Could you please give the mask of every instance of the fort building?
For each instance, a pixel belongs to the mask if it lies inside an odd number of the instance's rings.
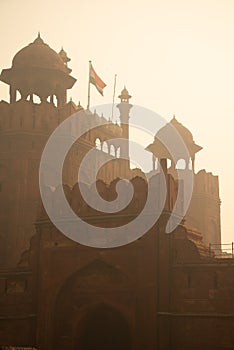
[[[63,48],[58,54],[46,44],[39,35],[35,41],[18,52],[13,59],[11,68],[2,70],[0,80],[9,85],[10,97],[9,102],[0,101],[0,267],[0,345],[5,346],[9,345],[35,347],[42,350],[73,349],[89,350],[94,349],[148,350],[215,349],[233,349],[234,339],[234,261],[232,255],[216,257],[209,244],[221,244],[219,178],[204,170],[195,171],[195,155],[202,149],[195,142],[190,131],[174,118],[157,133],[167,135],[172,124],[183,140],[189,152],[189,159],[173,159],[160,142],[159,134],[147,148],[153,159],[152,169],[148,181],[141,170],[130,168],[129,149],[125,143],[110,141],[114,139],[129,138],[128,122],[131,115],[130,94],[125,87],[121,93],[118,107],[120,115],[120,123],[114,123],[68,100],[66,94],[76,82],[68,65],[70,60]],[[55,129],[70,116],[79,111],[83,114],[90,131],[77,140],[67,155],[63,170],[64,192],[72,210],[86,222],[98,227],[118,227],[134,220],[143,209],[147,199],[147,188],[150,181],[158,195],[161,190],[161,173],[156,165],[161,164],[167,187],[165,204],[159,219],[144,236],[126,245],[109,249],[88,247],[73,241],[60,232],[51,221],[41,203],[38,181],[40,159],[47,140]],[[96,185],[101,196],[108,201],[115,200],[117,179],[127,178],[134,189],[133,198],[126,208],[114,214],[103,214],[87,205],[81,194],[77,181],[77,170],[84,156],[93,148],[97,151],[97,163],[104,157],[110,161],[100,170]],[[188,170],[194,173],[195,182],[190,207],[180,225],[170,234],[165,233],[167,223],[176,201],[178,192],[178,171]],[[57,189],[47,187],[48,195],[57,205]],[[61,221],[67,222],[67,213],[60,209],[59,213]],[[93,187],[83,183],[91,197]],[[99,127],[92,128],[93,124],[103,120]]]

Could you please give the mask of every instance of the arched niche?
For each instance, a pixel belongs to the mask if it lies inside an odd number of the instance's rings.
[[[110,145],[110,155],[114,157],[115,157],[115,147],[112,145]]]
[[[117,147],[116,152],[116,158],[120,158],[120,147]]]
[[[77,336],[74,342],[77,349],[84,350],[91,350],[95,349],[108,350],[131,350],[131,343],[130,328],[126,319],[123,314],[112,306],[104,303],[99,303],[91,308],[83,318],[77,326]]]
[[[102,151],[106,153],[109,153],[109,149],[108,144],[106,141],[104,141],[102,147]]]
[[[131,349],[128,306],[129,300],[129,279],[122,271],[100,260],[95,260],[70,276],[63,284],[56,297],[55,303],[52,312],[52,337],[51,341],[53,350],[75,349],[86,350],[92,349],[94,345],[93,341],[102,345],[101,350],[109,349],[110,339],[105,331],[101,332],[104,326],[119,347],[111,349],[120,349],[127,350]],[[126,301],[122,296],[125,295]],[[122,301],[119,303],[120,297]],[[90,336],[93,340],[89,340]],[[99,349],[99,347],[94,348]]]
[[[95,146],[97,150],[101,150],[102,148],[101,142],[99,138],[98,137],[95,141]]]

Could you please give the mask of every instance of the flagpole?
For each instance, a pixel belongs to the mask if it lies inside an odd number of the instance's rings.
[[[89,61],[89,73],[88,88],[88,97],[87,110],[89,110],[90,104],[90,80],[91,66],[91,61]]]
[[[112,108],[111,121],[113,121],[114,107],[115,94],[116,86],[116,82],[117,74],[115,74],[114,85],[113,93]]]

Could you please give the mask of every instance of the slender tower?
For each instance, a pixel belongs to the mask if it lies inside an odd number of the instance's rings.
[[[120,100],[120,102],[117,106],[120,112],[120,120],[122,131],[122,136],[123,140],[120,151],[120,157],[125,159],[127,160],[126,165],[128,165],[128,170],[130,165],[129,156],[129,120],[130,116],[129,114],[132,107],[132,106],[129,102],[129,101],[132,96],[129,93],[125,86],[124,88],[119,96]]]

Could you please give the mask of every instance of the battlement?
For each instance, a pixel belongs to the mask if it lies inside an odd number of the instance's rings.
[[[218,200],[219,200],[219,183],[218,176],[214,175],[210,172],[207,172],[205,169],[201,170],[196,174],[195,173],[194,184],[194,193],[198,195],[201,194],[205,194]]]
[[[106,209],[109,205],[108,202],[111,202],[117,199],[116,185],[120,179],[118,177],[108,185],[104,181],[99,180],[94,184],[90,186],[84,183],[76,184],[72,189],[68,186],[64,185],[63,188],[66,198],[70,206],[75,213],[84,220],[88,220],[92,219],[92,223],[95,221],[98,227],[101,219],[105,223],[105,227],[113,227],[125,224],[130,221],[142,211],[146,203],[148,190],[149,186],[154,192],[154,196],[152,206],[149,207],[156,208],[156,212],[160,212],[161,210],[162,191],[163,181],[159,173],[149,178],[149,183],[143,178],[138,176],[126,181],[124,185],[126,188],[124,194],[128,192],[130,186],[133,186],[133,196],[129,204],[123,209],[119,210],[123,203],[127,202],[127,197],[121,197],[119,203],[116,202],[115,213],[104,213],[93,208],[88,204],[86,202],[82,195],[83,191],[88,199],[94,196],[94,190],[96,186],[99,195],[106,201]],[[60,190],[58,187],[54,190],[47,187],[43,189],[54,210],[54,215],[62,219],[66,219],[67,215],[61,204]],[[171,175],[167,174],[167,192],[164,210],[171,211],[175,205],[178,189],[178,181],[173,179]],[[49,220],[45,211],[45,210],[41,204],[41,208],[39,211],[38,222]],[[151,211],[147,213],[154,215],[155,213]],[[180,203],[181,207],[181,214],[183,203]],[[116,221],[121,217],[121,222]]]

